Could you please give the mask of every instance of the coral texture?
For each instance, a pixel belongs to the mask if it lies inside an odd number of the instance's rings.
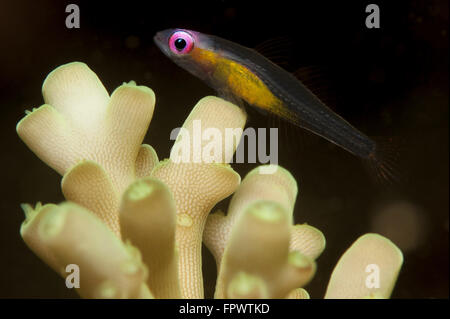
[[[316,270],[316,260],[325,248],[325,237],[318,229],[306,224],[294,224],[293,213],[298,190],[297,182],[288,171],[278,166],[271,175],[261,166],[254,169],[242,180],[229,164],[239,142],[247,116],[239,107],[214,96],[204,97],[195,106],[179,132],[169,159],[159,161],[154,149],[150,145],[141,144],[153,115],[155,96],[151,89],[131,82],[122,85],[109,96],[96,74],[83,63],[74,62],[59,67],[50,73],[43,84],[44,105],[28,113],[17,125],[18,135],[36,155],[62,175],[61,187],[67,201],[57,205],[53,204],[22,205],[26,217],[20,232],[26,244],[45,262],[62,276],[66,276],[66,266],[77,264],[82,270],[78,292],[84,298],[204,298],[203,285],[201,245],[203,241],[215,257],[218,273],[215,298],[275,298],[306,299],[310,296],[303,287],[312,279]],[[402,264],[402,254],[394,244],[380,235],[366,234],[359,238],[343,255],[332,274],[325,298],[389,298]],[[224,143],[205,156],[198,151],[209,149],[210,128],[223,135],[229,129],[237,131],[233,143]],[[227,214],[220,212],[209,214],[214,205],[234,193]],[[368,265],[380,275],[379,285],[367,281]],[[195,134],[208,137],[196,146]],[[189,150],[183,155],[186,160],[179,162],[179,151]]]

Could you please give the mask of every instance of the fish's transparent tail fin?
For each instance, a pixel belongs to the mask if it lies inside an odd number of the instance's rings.
[[[375,149],[364,162],[366,168],[375,183],[381,186],[386,186],[402,184],[408,181],[404,170],[401,168],[402,156],[405,145],[405,140],[399,137],[375,137],[376,146]]]

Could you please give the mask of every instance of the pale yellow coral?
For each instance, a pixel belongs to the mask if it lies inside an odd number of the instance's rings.
[[[272,201],[258,201],[250,204],[237,220],[231,232],[229,241],[224,252],[217,281],[215,298],[231,298],[228,293],[243,285],[251,278],[254,283],[258,283],[255,288],[259,293],[252,295],[268,298],[284,298],[293,290],[306,284],[313,277],[315,270],[315,262],[297,251],[289,252],[291,221],[292,215],[281,205]]]
[[[291,236],[290,249],[293,250],[299,251],[306,256],[314,260],[318,258],[325,248],[325,244],[326,240],[322,232],[316,228],[312,226],[305,224],[294,225],[291,229]]]
[[[178,279],[181,283],[181,293],[183,297],[203,297],[201,269],[201,239],[206,216],[215,204],[232,193],[240,183],[240,177],[226,163],[231,160],[247,117],[242,110],[228,102],[214,97],[207,97],[201,100],[193,110],[182,127],[192,134],[189,141],[176,139],[173,150],[187,142],[195,143],[196,120],[202,125],[201,138],[208,128],[214,128],[224,135],[226,129],[239,129],[232,144],[222,143],[219,151],[214,153],[213,162],[195,161],[197,155],[195,144],[190,154],[191,158],[188,163],[176,163],[171,159],[158,163],[157,155],[149,145],[140,145],[153,113],[154,95],[149,88],[139,87],[132,83],[121,86],[109,97],[99,79],[84,63],[69,63],[58,68],[49,74],[43,85],[43,95],[47,104],[26,116],[17,126],[18,134],[41,159],[63,175],[62,189],[66,199],[79,203],[96,213],[120,237],[119,210],[120,198],[127,186],[138,177],[152,175],[167,184],[175,199],[176,217],[176,245],[179,251],[178,266]],[[201,148],[208,146],[208,139],[202,139]],[[176,289],[170,289],[173,297],[177,297]],[[125,231],[126,236],[132,238],[131,232]]]
[[[39,206],[34,209],[30,206],[24,206],[27,217],[21,228],[21,235],[27,244],[38,256],[63,277],[67,277],[66,266],[72,264],[76,265],[80,271],[80,283],[77,291],[82,297],[89,298],[151,298],[152,294],[145,283],[147,275],[147,270],[142,261],[138,250],[131,246],[123,243],[105,224],[89,211],[78,205],[70,202],[59,205],[49,205]]]
[[[53,269],[65,277],[65,265],[76,264],[82,269],[80,296],[91,298],[203,298],[203,288],[201,248],[202,238],[215,257],[219,273],[215,293],[216,298],[277,298],[306,299],[310,297],[302,287],[313,277],[316,267],[315,260],[325,248],[325,238],[319,230],[306,224],[293,225],[293,211],[298,190],[296,181],[289,172],[279,166],[271,175],[261,166],[250,172],[240,184],[240,176],[228,165],[238,144],[246,118],[245,113],[235,105],[215,97],[206,97],[198,102],[181,129],[171,151],[170,159],[160,162],[152,147],[141,143],[152,116],[155,98],[151,89],[130,83],[120,86],[110,97],[96,75],[85,64],[76,62],[61,66],[49,74],[43,86],[43,93],[46,104],[28,114],[17,126],[17,132],[27,145],[46,163],[63,175],[61,186],[66,198],[83,206],[71,202],[23,207],[26,217],[20,232],[28,246]],[[401,252],[388,240],[378,235],[369,234],[360,238],[343,256],[334,270],[327,291],[327,298],[389,297],[402,263]],[[381,286],[374,290],[363,285],[368,262],[380,266]],[[221,213],[208,214],[217,203],[233,193],[227,216]],[[210,142],[217,135],[225,136],[232,130],[234,138],[231,143],[226,139],[217,144]],[[179,161],[179,153],[187,151],[184,161]]]
[[[304,285],[314,275],[315,265],[314,260],[323,250],[325,243],[324,236],[315,228],[305,225],[292,225],[292,216],[296,197],[298,191],[296,182],[288,171],[278,166],[272,173],[268,174],[267,166],[260,166],[250,172],[244,179],[232,199],[226,217],[221,211],[208,216],[204,234],[204,242],[215,257],[219,274],[217,282],[215,296],[219,298],[227,298],[228,286],[235,287],[248,287],[247,283],[264,282],[258,286],[261,294],[250,293],[253,297],[257,296],[274,298],[281,298],[287,296],[290,291]],[[271,226],[263,227],[257,221],[246,222],[249,216],[240,221],[246,226],[238,226],[237,222],[248,209],[258,215],[258,206],[261,217]],[[286,229],[277,229],[276,224],[272,225],[263,217],[275,216],[284,214]],[[250,273],[245,265],[234,264],[229,260],[240,259],[251,260],[254,268]],[[268,243],[265,239],[275,237],[281,233],[285,236],[285,240],[270,249],[272,243]],[[254,233],[264,234],[266,238],[261,238],[260,242],[247,236],[251,236],[251,231],[255,228]],[[289,263],[301,259],[305,264],[299,268]],[[258,257],[271,259],[260,263],[253,263],[253,259]],[[294,291],[291,295],[299,298],[304,295]],[[275,269],[269,270],[268,264],[276,265]],[[285,252],[277,257],[272,252]],[[246,251],[247,257],[242,256],[241,251]],[[249,280],[255,276],[259,281]],[[223,259],[226,250],[229,256]],[[288,258],[289,250],[291,258]]]
[[[325,298],[341,298],[345,299],[366,298],[389,298],[393,289],[403,261],[403,255],[396,245],[386,238],[377,234],[366,234],[357,239],[353,244],[344,254],[340,259],[334,270],[327,288]]]
[[[298,192],[297,183],[289,172],[278,165],[273,173],[268,174],[265,166],[259,166],[246,175],[237,191],[233,196],[226,216],[220,211],[210,215],[208,218],[203,236],[205,244],[210,250],[216,259],[217,267],[220,268],[221,260],[232,230],[235,226],[236,221],[248,207],[253,203],[261,200],[265,200],[280,204],[292,217],[295,201]],[[314,260],[318,257],[325,247],[325,239],[322,233],[314,227],[306,225],[292,225],[290,228],[290,251],[298,251]]]
[[[17,125],[17,131],[20,137],[35,154],[64,177],[62,186],[67,199],[78,203],[90,209],[99,215],[115,233],[119,235],[118,212],[118,204],[120,196],[128,185],[139,175],[149,172],[151,166],[157,161],[154,151],[147,145],[140,147],[153,114],[155,99],[153,91],[145,86],[137,86],[133,83],[125,84],[116,89],[110,97],[98,77],[83,63],[75,62],[58,67],[47,76],[42,88],[45,104],[25,116]],[[92,180],[88,178],[92,173],[97,177]]]
[[[310,295],[309,294],[305,289],[301,288],[298,288],[290,292],[286,298],[289,299],[310,299]]]
[[[171,159],[161,162],[154,168],[152,175],[165,183],[172,192],[175,200],[177,212],[176,239],[179,255],[179,272],[182,294],[182,298],[202,298],[204,293],[201,263],[201,250],[202,234],[206,219],[211,209],[220,201],[232,194],[240,183],[240,176],[228,165],[224,161],[232,160],[228,154],[234,154],[237,142],[223,147],[221,152],[215,153],[215,157],[213,162],[194,163],[194,148],[190,148],[189,162],[175,162]],[[212,127],[219,130],[224,135],[227,128],[241,128],[245,125],[246,115],[236,106],[223,100],[213,97],[206,97],[198,102],[182,127],[189,133],[190,140],[194,138],[194,121],[200,121],[202,128],[201,134],[207,129]],[[180,143],[191,143],[191,141],[177,138],[174,148]],[[202,144],[201,149],[206,145]]]
[[[130,240],[141,252],[144,263],[148,266],[149,274],[147,283],[156,298],[181,298],[181,293],[178,278],[178,256],[175,245],[175,238],[176,210],[174,201],[172,195],[166,185],[159,181],[152,178],[148,177],[137,181],[132,184],[123,195],[120,211],[120,221],[122,236],[123,240]]]

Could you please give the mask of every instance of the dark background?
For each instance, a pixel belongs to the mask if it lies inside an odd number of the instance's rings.
[[[291,44],[284,66],[290,71],[312,65],[324,67],[327,85],[333,93],[332,108],[362,131],[371,136],[399,136],[399,171],[403,181],[390,187],[374,184],[360,160],[327,142],[287,128],[280,122],[284,135],[280,136],[279,164],[290,170],[299,183],[299,195],[295,211],[295,222],[307,222],[323,231],[328,246],[318,261],[318,273],[306,288],[314,299],[324,295],[329,276],[340,255],[362,234],[373,231],[386,235],[402,248],[405,260],[392,298],[448,298],[448,54],[448,2],[444,0],[414,1],[375,1],[381,8],[381,29],[365,28],[365,8],[369,1],[328,1],[256,2],[243,5],[239,2],[210,0],[206,2],[143,1],[139,2],[74,1],[81,9],[81,29],[66,29],[65,22],[67,1],[2,1],[0,8],[0,90],[2,153],[0,160],[2,169],[0,227],[0,297],[77,297],[66,288],[63,280],[38,259],[24,244],[19,235],[19,228],[24,216],[18,204],[25,202],[59,202],[63,200],[60,188],[60,176],[39,160],[16,135],[15,125],[24,115],[24,110],[43,104],[40,88],[45,76],[58,65],[73,61],[83,61],[93,69],[110,92],[125,81],[133,80],[154,90],[157,98],[156,109],[145,142],[154,146],[160,158],[167,157],[172,143],[169,139],[170,130],[181,125],[199,98],[215,93],[164,56],[152,42],[154,32],[167,28],[182,27],[216,35],[253,48],[266,40],[288,37]],[[213,259],[205,249],[205,296],[212,297],[216,273]],[[268,127],[268,118],[249,109],[248,127]],[[255,164],[235,164],[235,168],[243,177]]]

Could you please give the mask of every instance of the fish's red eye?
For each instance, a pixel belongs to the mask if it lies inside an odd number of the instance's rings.
[[[169,47],[172,52],[178,54],[186,54],[190,52],[193,48],[194,44],[194,40],[192,36],[187,32],[183,31],[177,31],[172,34],[172,35],[169,40]]]

